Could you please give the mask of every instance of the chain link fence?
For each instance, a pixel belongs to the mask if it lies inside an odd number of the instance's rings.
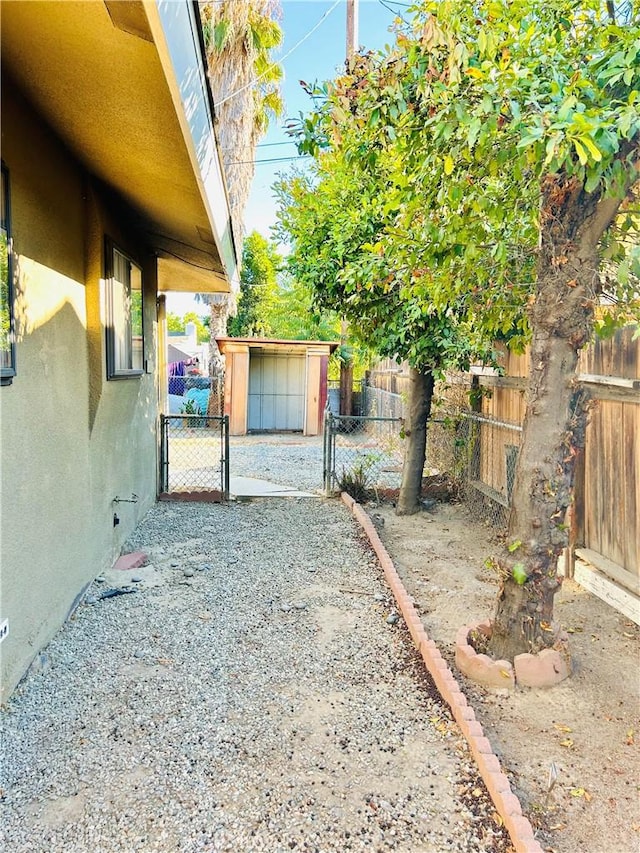
[[[424,487],[423,492],[428,495],[432,486],[436,491],[446,484],[451,494],[465,504],[473,518],[484,521],[496,530],[506,527],[522,430],[521,425],[498,421],[470,411],[450,413],[429,422]]]
[[[198,493],[207,492],[217,493],[221,501],[229,498],[229,439],[228,416],[186,415],[161,415],[160,492],[164,494]]]
[[[472,516],[498,530],[505,527],[509,510],[522,429],[520,425],[496,420],[472,411],[458,404],[457,396],[468,400],[468,395],[459,395],[455,392],[438,407],[428,424],[426,458],[423,480],[423,495],[441,500],[457,499],[465,503]],[[324,454],[324,487],[327,494],[343,489],[360,492],[364,497],[367,491],[400,488],[406,441],[404,437],[404,396],[366,385],[363,390],[366,416],[338,416],[327,411],[325,419]]]
[[[328,409],[325,413],[324,432],[324,457],[323,464],[325,493],[330,494],[338,490],[356,491],[362,498],[370,489],[398,488],[400,484],[404,454],[403,419],[334,415]]]

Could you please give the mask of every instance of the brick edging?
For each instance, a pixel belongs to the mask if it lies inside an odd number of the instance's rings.
[[[467,742],[496,809],[502,819],[517,853],[543,853],[543,848],[535,838],[530,821],[523,815],[519,799],[513,792],[490,743],[450,668],[442,657],[434,641],[430,639],[386,549],[365,510],[348,493],[342,492],[341,498],[365,532],[378,558],[401,613],[417,648],[443,699],[450,707],[454,718]]]

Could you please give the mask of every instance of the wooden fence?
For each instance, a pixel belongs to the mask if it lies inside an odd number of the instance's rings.
[[[607,340],[598,340],[581,353],[577,377],[589,392],[592,402],[584,451],[577,465],[569,549],[566,556],[565,571],[596,594],[604,598],[631,618],[640,623],[640,435],[640,338],[633,339],[635,327],[626,327]],[[526,406],[526,390],[529,361],[528,353],[517,355],[504,351],[502,358],[504,376],[483,368],[461,376],[449,377],[445,387],[439,389],[439,395],[459,405],[461,386],[467,391],[474,385],[489,392],[474,396],[472,440],[474,444],[473,464],[469,469],[470,484],[487,497],[506,507],[509,503],[514,468]],[[369,383],[401,395],[407,388],[407,371],[383,363],[370,373]]]

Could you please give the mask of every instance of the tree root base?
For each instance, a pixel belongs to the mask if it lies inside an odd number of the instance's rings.
[[[571,661],[568,646],[568,635],[562,633],[558,635],[554,648],[545,649],[537,654],[522,654],[515,656],[513,664],[506,660],[495,660],[483,653],[476,650],[486,644],[491,637],[492,629],[492,622],[488,620],[476,625],[463,627],[458,631],[456,639],[455,661],[458,668],[468,678],[489,688],[502,688],[513,689],[517,687],[549,688],[565,680],[571,673]]]

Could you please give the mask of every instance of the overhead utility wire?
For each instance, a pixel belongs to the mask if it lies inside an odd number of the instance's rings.
[[[274,158],[270,158],[259,160],[254,160],[234,161],[229,163],[228,165],[263,164],[266,163],[272,163],[312,158],[311,155],[298,155],[298,156]]]
[[[312,29],[307,32],[279,61],[269,66],[259,75],[251,81],[235,91],[231,93],[221,100],[217,101],[216,106],[220,106],[246,89],[252,86],[279,64],[281,64],[302,44],[313,34],[333,10],[339,5],[342,0],[335,0],[332,6],[325,12]]]
[[[288,141],[269,143],[258,143],[256,148],[271,147],[281,146],[286,145],[294,145],[297,143],[293,140],[288,140]],[[223,150],[234,150],[239,146],[228,146]]]

